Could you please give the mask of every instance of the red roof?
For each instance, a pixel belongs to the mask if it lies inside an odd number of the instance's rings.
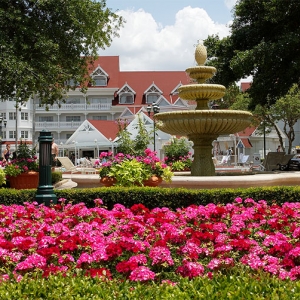
[[[131,89],[135,91],[135,100],[134,104],[118,104],[117,94],[115,92],[115,100],[113,101],[113,105],[120,105],[125,107],[146,105],[145,101],[144,92],[154,83],[158,89],[162,91],[163,95],[169,102],[173,103],[178,99],[178,95],[171,95],[171,92],[180,84],[190,84],[191,80],[185,71],[120,71],[119,66],[119,56],[99,56],[94,63],[89,69],[89,74],[96,70],[98,66],[109,76],[107,85],[102,88],[116,88],[116,92],[120,89],[127,83]],[[92,85],[90,89],[94,88]]]
[[[185,71],[135,71],[129,72],[120,72],[119,85],[120,89],[126,83],[136,92],[134,105],[146,105],[144,93],[152,84],[155,84],[159,90],[161,90],[163,94],[167,101],[174,103],[178,99],[178,95],[171,95],[171,93],[180,83],[185,84],[190,84],[190,79]],[[129,104],[125,106],[130,106]]]
[[[243,144],[245,148],[252,148],[253,147],[251,143],[248,138],[242,138],[240,139]]]
[[[118,126],[116,122],[115,121],[105,120],[88,120],[92,125],[108,139],[115,139],[116,135],[117,137],[118,130]]]
[[[244,93],[247,89],[249,89],[251,85],[251,82],[241,82],[241,89]]]
[[[237,135],[241,137],[247,137],[251,136],[256,129],[256,127],[255,127],[252,126],[248,127],[242,131],[238,132]]]

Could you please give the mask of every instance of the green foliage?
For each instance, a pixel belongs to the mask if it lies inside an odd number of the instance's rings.
[[[52,184],[55,184],[61,181],[62,179],[62,172],[58,172],[54,171],[52,173],[51,171],[52,179]]]
[[[191,144],[187,139],[183,137],[179,139],[175,137],[171,140],[170,144],[165,146],[165,163],[172,168],[172,171],[178,171],[189,170],[191,167],[192,161],[190,157],[190,152]]]
[[[127,129],[128,123],[127,121],[119,120],[118,121],[118,138],[119,136],[118,144],[117,149],[118,147],[118,152],[125,154],[128,154],[138,156],[144,155],[144,152],[150,143],[151,139],[149,134],[147,130],[146,129],[145,125],[141,118],[140,113],[138,116],[138,121],[135,129],[137,129],[137,133],[136,137],[132,140],[131,134]]]
[[[126,154],[133,154],[134,150],[134,142],[131,138],[131,133],[126,129],[129,123],[125,120],[119,120],[117,121],[118,127],[118,133],[117,135],[119,139],[117,142],[118,143],[117,150],[118,148],[118,152]]]
[[[85,81],[89,79],[90,70],[87,69],[87,64],[93,62],[99,48],[104,48],[110,45],[119,28],[123,24],[123,19],[106,6],[106,1],[78,0],[67,1],[61,0],[33,1],[22,0],[18,1],[0,1],[0,25],[1,29],[0,42],[0,93],[2,101],[15,97],[20,102],[26,102],[33,94],[38,94],[42,103],[51,104],[58,102],[69,89],[76,87],[69,84],[70,80],[81,83],[83,88]]]
[[[120,203],[127,207],[140,203],[151,209],[157,207],[168,207],[171,209],[176,209],[180,207],[186,207],[190,205],[206,205],[210,203],[223,203],[221,204],[231,203],[236,197],[240,197],[244,199],[248,198],[252,198],[257,201],[263,199],[272,204],[276,199],[276,203],[281,204],[288,202],[298,202],[299,198],[300,186],[290,187],[284,186],[231,189],[185,189],[181,188],[139,187],[121,187],[117,186],[106,188],[104,187],[94,188],[55,190],[54,191],[58,199],[63,198],[74,204],[84,202],[87,207],[94,207],[94,199],[99,198],[103,200],[105,206],[111,209],[115,204]],[[30,202],[35,201],[36,190],[19,190],[4,188],[0,190],[0,204],[7,205],[18,204],[22,205],[25,202]]]
[[[126,186],[143,185],[143,181],[147,179],[151,176],[151,172],[152,171],[147,168],[145,168],[145,166],[142,162],[138,162],[135,158],[131,160],[124,160],[120,163],[113,165],[108,173],[108,176],[116,178],[117,182],[116,185],[121,186]]]
[[[299,81],[300,64],[298,62],[300,58],[300,53],[298,49],[300,29],[299,24],[300,2],[295,0],[291,1],[281,0],[250,0],[248,1],[238,1],[233,11],[234,15],[230,36],[220,40],[218,36],[209,37],[204,43],[208,48],[208,56],[210,63],[216,67],[218,72],[213,79],[217,82],[226,86],[247,76],[253,75],[253,83],[248,91],[252,100],[251,108],[253,109],[257,104],[265,105],[269,100],[271,105],[279,98],[287,93],[292,84]]]
[[[143,181],[148,179],[152,176],[160,177],[167,182],[171,182],[173,174],[169,168],[159,160],[159,158],[155,156],[155,152],[152,152],[150,149],[146,149],[143,156],[135,156],[125,155],[122,153],[118,153],[114,156],[110,156],[105,152],[100,153],[100,160],[104,157],[106,161],[102,163],[99,173],[100,178],[107,177],[114,177],[117,181],[116,185],[121,186],[126,186],[143,185]]]
[[[244,299],[259,300],[266,299],[295,300],[300,298],[300,281],[281,280],[259,271],[251,271],[244,267],[238,265],[235,269],[214,274],[212,278],[204,277],[198,277],[191,280],[175,275],[171,276],[171,280],[159,284],[154,281],[146,283],[138,283],[126,281],[110,280],[106,280],[96,277],[93,278],[85,276],[80,272],[75,276],[52,275],[47,278],[43,278],[37,274],[25,275],[23,279],[19,282],[14,279],[5,282],[1,282],[0,291],[0,299],[10,300],[29,299],[40,299],[63,300],[78,299],[82,300],[125,299],[141,299],[145,300],[160,299],[175,299],[179,300],[194,299],[209,299],[213,300],[238,299]]]
[[[174,137],[171,141],[170,144],[165,146],[165,154],[168,158],[168,161],[177,161],[181,159],[183,157],[188,155],[191,147],[190,142],[185,138],[184,137],[180,138],[179,139]]]
[[[2,186],[6,184],[6,175],[3,169],[0,169],[0,186]]]
[[[145,125],[142,120],[140,114],[138,116],[138,123],[136,128],[138,131],[138,132],[134,140],[134,155],[139,156],[145,155],[144,154],[144,152],[150,143],[151,139],[149,134],[147,130],[146,129]]]
[[[186,167],[186,166],[184,162],[179,160],[180,161],[174,161],[172,164],[172,170],[175,171],[184,171]]]

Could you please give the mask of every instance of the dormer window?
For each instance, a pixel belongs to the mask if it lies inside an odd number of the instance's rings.
[[[109,77],[107,73],[99,66],[98,66],[95,71],[91,74],[91,76],[93,80],[93,86],[107,86],[108,81],[108,77]]]
[[[107,78],[104,76],[94,76],[93,78],[94,82],[94,86],[107,86]]]
[[[150,104],[154,103],[159,99],[160,95],[156,93],[150,93],[146,95],[146,103]]]
[[[161,96],[163,94],[161,90],[153,83],[144,93],[145,94],[146,102],[147,104],[151,104],[157,102],[157,101]]]
[[[119,103],[120,104],[133,104],[134,102],[134,95],[129,93],[124,93],[120,96]]]
[[[132,104],[134,103],[134,99],[135,91],[126,83],[118,92],[117,94],[119,95],[119,104]]]

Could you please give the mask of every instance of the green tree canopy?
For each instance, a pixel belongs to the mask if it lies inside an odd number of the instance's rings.
[[[221,40],[216,36],[209,37],[204,43],[208,48],[208,57],[211,58],[210,63],[216,66],[219,71],[215,80],[226,86],[230,83],[253,74],[253,83],[248,91],[252,101],[251,105],[253,109],[257,103],[264,105],[267,101],[271,104],[287,93],[293,83],[299,83],[300,65],[300,48],[299,44],[300,32],[300,0],[239,0],[234,9],[234,18],[231,28],[231,35]]]
[[[11,0],[1,0],[0,5],[0,96],[3,101],[15,96],[20,102],[27,101],[32,94],[37,94],[43,103],[52,104],[63,96],[72,86],[71,81],[82,84],[88,79],[88,72],[87,67],[88,63],[92,63],[99,49],[110,45],[113,37],[117,35],[117,31],[123,22],[122,18],[107,8],[105,0],[21,0],[17,1]]]

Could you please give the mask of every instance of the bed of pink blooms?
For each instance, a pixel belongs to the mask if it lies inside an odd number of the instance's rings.
[[[237,198],[232,204],[221,205],[191,206],[173,211],[167,208],[157,208],[150,210],[141,204],[135,205],[129,209],[117,203],[111,211],[102,206],[102,199],[95,199],[95,208],[87,208],[83,203],[75,205],[65,204],[64,199],[60,199],[60,204],[53,207],[39,206],[35,203],[25,203],[24,205],[0,206],[0,259],[2,268],[2,280],[8,279],[10,271],[19,281],[25,273],[39,270],[45,276],[59,272],[75,272],[79,267],[86,275],[110,278],[127,278],[133,281],[144,281],[156,279],[160,273],[169,274],[174,272],[185,277],[193,278],[197,276],[213,276],[214,272],[224,268],[245,265],[252,269],[261,269],[283,279],[289,278],[293,280],[300,278],[300,203],[286,203],[281,206],[275,204],[269,205],[263,200],[257,201]],[[8,272],[3,273],[4,268]]]

